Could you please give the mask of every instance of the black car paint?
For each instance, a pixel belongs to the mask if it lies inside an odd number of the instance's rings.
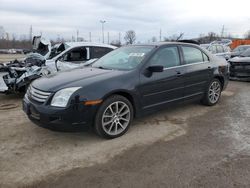
[[[24,104],[25,110],[31,120],[38,124],[55,124],[55,123],[72,125],[81,124],[92,124],[99,105],[91,106],[84,105],[85,101],[97,100],[101,99],[104,100],[109,96],[115,94],[119,94],[128,98],[133,105],[136,117],[141,116],[150,112],[156,111],[167,105],[188,99],[202,99],[210,81],[214,78],[220,79],[223,84],[223,89],[227,86],[229,73],[228,74],[227,62],[208,53],[198,46],[190,44],[177,43],[157,44],[154,49],[148,54],[137,68],[129,71],[113,70],[109,70],[91,67],[64,72],[46,77],[41,78],[33,82],[32,86],[42,91],[51,91],[51,95],[44,104],[40,104],[26,96],[24,99]],[[147,74],[148,60],[160,49],[167,46],[178,46],[181,63],[181,65],[173,68],[166,68],[163,72],[157,73]],[[209,57],[210,62],[205,62],[187,65],[185,65],[182,52],[181,45],[194,47],[199,49]],[[71,87],[78,87],[82,87],[71,96],[68,106],[64,108],[52,107],[50,103],[54,94],[61,89]],[[31,116],[30,108],[34,108],[37,113],[41,115],[38,120]],[[224,66],[224,70],[219,68]]]

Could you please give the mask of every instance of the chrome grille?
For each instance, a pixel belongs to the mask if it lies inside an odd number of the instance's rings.
[[[28,97],[38,102],[43,103],[44,103],[51,94],[50,92],[45,92],[37,89],[32,86],[30,86],[27,91],[27,95],[30,96]]]

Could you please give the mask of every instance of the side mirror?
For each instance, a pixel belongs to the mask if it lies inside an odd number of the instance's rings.
[[[154,73],[152,72],[163,72],[164,71],[164,67],[160,65],[156,65],[152,66],[150,66],[147,68],[150,72]]]

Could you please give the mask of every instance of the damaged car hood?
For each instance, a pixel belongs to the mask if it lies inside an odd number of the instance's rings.
[[[48,59],[50,57],[51,51],[51,43],[50,41],[46,39],[41,37],[42,36],[34,36],[33,39],[32,44],[33,50],[37,53],[41,54],[45,59]]]
[[[234,62],[238,62],[245,63],[243,62],[249,63],[250,61],[250,57],[236,57],[232,58],[228,61],[232,62],[236,63]]]

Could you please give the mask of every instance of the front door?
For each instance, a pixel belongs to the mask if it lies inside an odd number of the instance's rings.
[[[72,69],[83,65],[86,61],[90,60],[90,56],[89,47],[78,47],[73,49],[68,52],[66,52],[63,56],[57,63],[57,67],[59,71]]]
[[[148,109],[154,107],[160,106],[168,103],[182,98],[183,96],[184,81],[183,78],[184,70],[180,62],[180,58],[179,51],[177,46],[170,46],[166,47],[161,47],[150,59],[146,67],[157,65],[160,65],[164,67],[164,71],[162,72],[152,73],[151,77],[142,73],[146,70],[142,70],[140,77],[140,85],[139,92],[140,90],[142,109]]]

